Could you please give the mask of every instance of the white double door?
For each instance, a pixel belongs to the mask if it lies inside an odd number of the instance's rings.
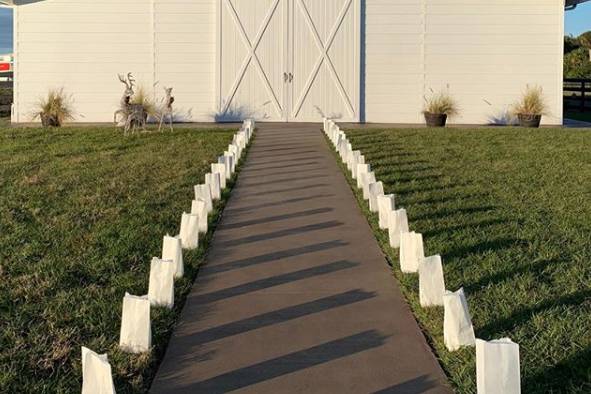
[[[217,120],[235,120],[251,117],[265,121],[320,121],[324,116],[347,121],[359,121],[360,63],[360,0],[218,0],[217,69]]]

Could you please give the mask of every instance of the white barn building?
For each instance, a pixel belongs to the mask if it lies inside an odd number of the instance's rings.
[[[29,122],[34,104],[51,88],[63,87],[74,97],[79,122],[110,122],[123,90],[116,74],[132,72],[138,82],[157,98],[161,97],[163,86],[173,86],[177,117],[186,121],[223,121],[247,117],[270,121],[319,121],[323,115],[354,122],[423,123],[422,112],[425,96],[446,88],[460,102],[461,114],[453,123],[484,124],[499,120],[528,84],[543,86],[552,113],[544,119],[546,124],[562,124],[563,35],[565,8],[577,4],[579,0],[486,0],[1,0],[14,8],[14,42],[15,64],[13,122]]]

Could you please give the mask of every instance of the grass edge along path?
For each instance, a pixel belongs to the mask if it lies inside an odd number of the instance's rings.
[[[354,149],[360,149],[384,183],[386,194],[400,189],[402,199],[397,201],[397,208],[411,209],[409,218],[411,229],[429,234],[425,240],[425,255],[441,254],[446,272],[446,283],[450,291],[465,287],[477,337],[487,340],[509,337],[521,345],[521,377],[523,388],[535,393],[587,393],[591,386],[589,361],[589,319],[584,317],[591,304],[580,297],[589,293],[584,288],[586,269],[579,265],[588,251],[586,225],[578,225],[589,212],[588,204],[574,207],[587,191],[583,186],[573,186],[572,182],[584,185],[589,176],[589,155],[584,153],[585,130],[496,128],[471,130],[450,128],[443,131],[424,131],[411,128],[396,130],[381,128],[366,130],[349,127],[345,129]],[[443,344],[443,308],[421,308],[418,295],[418,275],[402,275],[398,263],[398,251],[389,247],[388,234],[378,228],[376,214],[371,213],[337,152],[333,151],[370,225],[418,323],[454,387],[460,393],[476,393],[475,350],[469,347],[450,353]],[[552,226],[553,235],[547,234],[549,218],[561,217],[567,202],[576,213],[559,223],[570,223],[570,229]],[[558,187],[555,178],[562,179],[569,192]],[[418,174],[415,181],[409,174],[414,172]],[[417,155],[430,155],[421,161]],[[555,144],[546,144],[550,137]]]
[[[213,211],[208,218],[208,232],[204,235],[200,234],[196,260],[193,264],[190,271],[187,271],[187,266],[185,262],[185,271],[184,278],[189,281],[189,285],[183,287],[179,298],[175,290],[174,317],[168,329],[157,344],[153,338],[152,351],[154,354],[153,361],[143,375],[143,392],[147,392],[163,359],[175,326],[179,319],[187,298],[195,282],[198,278],[200,269],[206,259],[208,250],[225,208],[233,190],[248,154],[249,149],[256,137],[256,129],[253,129],[251,138],[248,140],[240,158],[236,164],[235,171],[227,182],[226,187],[221,193],[221,197],[219,201],[214,201]],[[187,252],[194,253],[194,251],[188,251],[183,248],[183,260]],[[132,357],[137,355],[127,353],[126,357]],[[180,212],[178,216],[180,219]],[[117,381],[115,385],[117,388]]]
[[[119,334],[122,300],[125,293],[117,291],[116,300],[108,305],[100,298],[111,299],[112,297],[101,297],[100,293],[110,293],[101,283],[96,286],[85,277],[73,278],[71,283],[65,285],[85,294],[90,286],[101,306],[97,308],[101,313],[103,321],[108,314],[111,323],[93,321],[94,316],[77,326],[83,326],[83,331],[78,336],[72,328],[71,343],[62,343],[48,331],[45,336],[45,341],[54,346],[68,346],[67,358],[61,357],[59,363],[54,363],[49,374],[41,368],[34,368],[32,363],[39,365],[49,362],[38,357],[52,357],[51,350],[36,347],[35,343],[26,344],[27,332],[21,332],[22,338],[13,336],[7,331],[0,338],[0,343],[15,337],[15,343],[6,342],[7,347],[0,346],[0,392],[6,389],[12,392],[79,392],[82,382],[82,371],[80,347],[84,346],[100,354],[107,354],[114,383],[117,393],[142,393],[147,391],[163,357],[174,327],[179,318],[185,302],[207,254],[209,245],[237,180],[251,143],[255,137],[253,132],[252,138],[248,141],[236,166],[236,170],[222,192],[221,199],[214,202],[214,209],[208,217],[208,233],[199,235],[199,247],[194,250],[183,250],[185,274],[183,278],[175,280],[175,302],[172,309],[151,307],[150,313],[152,336],[152,346],[150,352],[139,354],[126,353],[119,349]],[[37,128],[30,128],[21,130],[9,129],[6,139],[12,134],[18,138],[38,138],[42,141],[63,139],[59,144],[67,144],[66,152],[59,151],[57,155],[53,150],[44,154],[44,162],[51,161],[54,156],[60,158],[86,156],[90,149],[105,149],[100,143],[108,140],[110,144],[106,149],[113,150],[115,157],[119,154],[119,144],[111,142],[118,140],[119,133],[110,136],[115,130],[111,128],[96,127],[85,133],[84,128],[78,129],[72,128],[49,130]],[[217,150],[211,150],[207,156],[201,156],[199,152],[193,160],[194,176],[185,187],[192,188],[184,193],[181,186],[187,182],[184,175],[171,178],[181,183],[172,194],[194,196],[193,185],[203,183],[202,175],[209,171],[210,160],[215,163],[226,146],[232,142],[232,137],[237,130],[233,128],[211,130],[182,130],[171,135],[152,132],[126,138],[122,144],[127,147],[150,146],[169,139],[186,141],[186,135],[196,132],[200,135],[204,133],[215,133],[218,141],[225,139],[224,135],[218,136],[217,133],[227,133],[227,141],[222,143]],[[140,281],[135,280],[131,287],[126,286],[124,290],[135,295],[147,294],[150,259],[142,259],[140,264],[148,267],[147,272],[139,271],[133,265],[126,262],[121,263],[126,277],[139,275]],[[175,208],[166,214],[169,225],[148,243],[155,245],[148,252],[140,251],[141,255],[160,255],[162,238],[168,232],[176,236],[181,217],[182,209]],[[84,319],[80,312],[88,309],[81,305],[81,311],[73,310],[63,311],[69,316],[64,320],[50,323],[52,327],[67,324],[68,319]],[[147,205],[155,209],[162,206],[163,193],[157,190],[152,190],[158,197]],[[61,302],[63,289],[54,290],[54,297],[46,300],[53,303]],[[67,140],[70,135],[83,136],[82,148],[74,144],[80,142]],[[192,197],[182,202],[182,208],[190,211]],[[23,355],[23,359],[15,360],[9,356],[17,351]],[[27,365],[31,365],[30,370],[19,377],[19,371]],[[19,146],[16,154],[30,155],[28,151]],[[151,226],[149,221],[134,229],[142,233],[143,226]],[[204,146],[199,138],[208,138],[199,136],[192,140],[197,142],[197,146]],[[10,273],[0,265],[0,277]],[[127,283],[127,279],[115,278],[114,282]],[[42,144],[35,144],[44,152],[48,149]],[[48,199],[56,199],[55,194],[46,193]],[[58,184],[66,182],[58,176],[55,180]],[[105,331],[105,326],[113,326],[117,329]],[[108,282],[111,278],[100,278],[96,280]],[[2,301],[10,301],[0,294]],[[189,169],[179,168],[184,174]],[[102,165],[91,163],[92,168]],[[138,253],[137,248],[128,253]],[[94,190],[89,190],[85,194],[92,194]],[[36,241],[34,237],[26,242]],[[104,308],[112,310],[107,314]],[[34,321],[26,323],[33,326]],[[179,206],[178,202],[170,205]],[[166,193],[167,199],[172,195]],[[140,223],[134,220],[133,225]],[[18,300],[14,307],[18,308]],[[29,172],[28,168],[22,172]],[[52,243],[54,249],[57,244]],[[203,149],[207,149],[208,143]],[[102,137],[108,135],[107,139]]]

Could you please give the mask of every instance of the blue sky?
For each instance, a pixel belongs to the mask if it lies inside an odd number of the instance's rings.
[[[591,1],[578,6],[577,10],[567,12],[565,25],[566,33],[577,36],[583,32],[591,30]],[[8,9],[4,9],[0,8],[0,53],[7,53],[12,51],[12,24],[11,11]]]

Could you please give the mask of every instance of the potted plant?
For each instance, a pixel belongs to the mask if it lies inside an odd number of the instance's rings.
[[[47,97],[40,100],[37,104],[37,110],[33,116],[33,120],[40,119],[42,123],[43,127],[60,127],[66,121],[74,118],[74,114],[71,102],[71,97],[65,94],[63,88],[61,89],[54,89],[49,91]]]
[[[542,116],[547,114],[548,108],[543,95],[543,89],[539,86],[532,86],[534,87],[527,86],[522,96],[521,100],[513,105],[512,112],[518,119],[520,127],[538,128],[541,122]]]
[[[457,103],[449,93],[445,92],[434,93],[429,99],[426,99],[426,105],[423,113],[428,127],[443,127],[446,125],[447,119],[458,115],[459,111]]]

